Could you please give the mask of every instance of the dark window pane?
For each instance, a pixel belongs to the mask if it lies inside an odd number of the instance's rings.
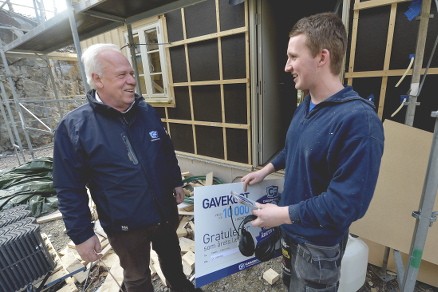
[[[246,84],[229,84],[224,86],[224,93],[225,115],[225,122],[230,123],[247,124],[246,96]]]
[[[170,119],[176,119],[191,120],[190,107],[190,103],[188,89],[187,87],[175,87],[174,90],[176,107],[174,108],[168,108],[168,114]]]
[[[161,118],[165,118],[165,108],[163,107],[154,107],[156,111],[160,117]]]
[[[185,58],[185,50],[183,46],[180,46],[176,47],[170,48],[170,55],[172,71],[173,82],[177,83],[180,82],[187,82],[187,74]]]
[[[245,14],[244,7],[245,7],[244,3],[237,5],[230,5],[228,1],[219,1],[220,7],[219,5],[220,15],[220,21],[221,31],[223,31],[235,28],[244,27],[245,25]]]
[[[186,25],[187,37],[191,38],[208,34],[213,33],[217,31],[216,26],[216,16],[215,1],[209,0],[197,4],[189,6],[184,9],[185,21]]]
[[[181,18],[181,10],[177,9],[166,14],[166,22],[167,26],[168,38],[169,42],[177,41],[183,39],[182,21]]]
[[[196,130],[197,150],[199,155],[201,155],[218,158],[220,159],[224,159],[224,144],[222,130],[221,128],[204,126],[196,126]]]
[[[169,125],[170,129],[170,133],[171,137],[175,150],[191,153],[194,153],[194,143],[192,127],[191,125],[177,124],[170,123]]]
[[[228,160],[238,162],[245,163],[249,163],[248,158],[248,143],[247,130],[239,129],[226,129],[227,143],[227,150]]]
[[[360,16],[360,22],[358,26],[356,53],[355,58],[354,71],[365,71],[382,70],[383,66],[386,47],[387,34],[388,30],[389,15],[391,7],[388,6],[362,10]],[[372,41],[370,41],[370,32],[373,32],[372,37]]]
[[[220,87],[216,85],[209,86],[192,86],[192,95],[194,112],[194,116],[195,120],[203,121],[220,122],[222,121],[221,112]]]
[[[190,66],[191,81],[218,80],[219,78],[218,53],[217,41],[215,38],[214,40],[210,40],[192,44],[188,45],[188,50]]]
[[[222,38],[222,51],[223,73],[224,79],[231,79],[246,78],[246,68],[245,64],[246,60],[245,53],[245,34],[239,34],[226,37]]]

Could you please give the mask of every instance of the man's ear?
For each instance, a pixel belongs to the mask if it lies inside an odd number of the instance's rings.
[[[321,66],[329,62],[330,58],[330,51],[326,49],[323,49],[319,54],[319,65]]]
[[[94,83],[97,88],[103,88],[103,84],[101,78],[102,77],[98,74],[94,73],[92,73],[92,79]]]

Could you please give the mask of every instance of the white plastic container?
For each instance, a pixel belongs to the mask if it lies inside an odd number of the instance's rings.
[[[348,239],[345,252],[342,260],[341,267],[340,285],[338,291],[339,292],[356,292],[364,285],[366,277],[368,261],[368,254],[369,252],[368,247],[365,242],[358,238],[349,235],[349,239]]]

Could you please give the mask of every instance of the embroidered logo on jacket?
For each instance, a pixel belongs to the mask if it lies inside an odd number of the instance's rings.
[[[160,138],[158,134],[158,131],[150,131],[149,134],[151,138],[151,142],[155,141],[160,140]]]

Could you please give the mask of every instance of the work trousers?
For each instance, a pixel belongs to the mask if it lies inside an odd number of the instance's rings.
[[[339,285],[341,267],[341,262],[345,249],[348,238],[348,232],[347,235],[340,243],[333,246],[321,246],[307,243],[301,244],[297,244],[287,239],[285,239],[290,247],[291,262],[289,292],[337,292]]]
[[[183,272],[181,257],[181,250],[179,244],[179,240],[174,227],[168,224],[160,224],[154,226],[138,230],[112,233],[108,234],[109,241],[113,249],[120,259],[120,264],[124,271],[123,291],[132,292],[145,292],[154,291],[151,279],[151,273],[149,268],[151,243],[158,256],[160,267],[167,281],[168,286],[174,291],[187,292],[194,291],[194,286],[187,278]]]

